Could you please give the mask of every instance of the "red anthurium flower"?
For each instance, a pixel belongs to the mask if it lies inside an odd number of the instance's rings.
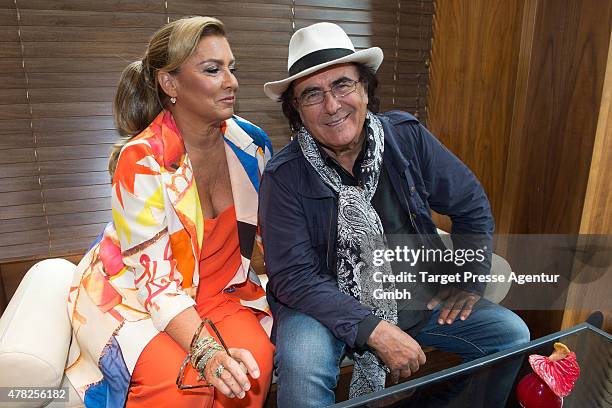
[[[570,393],[580,373],[580,368],[576,359],[575,353],[570,351],[563,343],[554,343],[555,351],[548,357],[537,355],[530,355],[529,360],[530,364],[535,373],[540,377],[557,396],[564,397]]]

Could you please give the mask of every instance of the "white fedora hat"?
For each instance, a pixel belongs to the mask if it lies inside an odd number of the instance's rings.
[[[362,63],[370,67],[376,72],[383,60],[383,51],[378,47],[374,47],[363,50],[356,51],[350,39],[341,27],[332,23],[322,22],[297,30],[290,38],[288,58],[288,78],[278,81],[269,82],[264,85],[264,92],[271,99],[278,101],[283,93],[293,81],[329,66],[337,64],[353,62]]]

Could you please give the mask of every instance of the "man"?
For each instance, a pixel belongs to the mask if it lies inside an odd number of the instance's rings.
[[[449,215],[453,222],[452,235],[455,246],[490,251],[493,220],[486,195],[471,171],[436,140],[412,115],[398,111],[378,115],[376,71],[384,58],[381,50],[376,47],[356,52],[347,34],[337,25],[320,22],[295,32],[289,44],[288,79],[266,83],[263,90],[270,98],[282,101],[283,110],[295,134],[292,142],[267,164],[260,189],[260,217],[268,280],[267,293],[274,317],[273,337],[276,343],[275,363],[278,377],[278,406],[283,407],[319,407],[333,404],[341,357],[348,351],[354,352],[355,363],[349,396],[354,397],[383,388],[387,371],[393,381],[411,376],[426,360],[421,346],[431,346],[456,353],[468,361],[530,340],[526,325],[512,312],[481,298],[483,284],[458,283],[455,287],[438,287],[421,282],[407,286],[418,300],[383,299],[375,293],[395,291],[402,285],[379,281],[380,276],[391,276],[406,265],[374,261],[375,255],[398,244],[423,248],[442,248],[429,209]],[[488,252],[485,261],[471,266],[479,274],[489,273]],[[502,406],[507,396],[507,388],[489,406]],[[476,241],[461,239],[466,233],[478,236]],[[431,269],[424,260],[415,267]]]

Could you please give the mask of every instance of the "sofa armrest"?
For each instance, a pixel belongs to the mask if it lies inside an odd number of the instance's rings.
[[[491,275],[505,276],[505,281],[503,282],[488,283],[484,293],[483,297],[494,303],[500,303],[506,296],[509,291],[512,284],[509,280],[512,270],[510,265],[505,258],[493,253],[491,261]]]
[[[494,303],[500,303],[505,297],[509,291],[511,284],[508,280],[512,271],[511,267],[505,258],[493,253],[491,261],[491,274],[506,276],[505,282],[501,283],[497,282],[487,284],[483,297]],[[448,248],[453,248],[453,244],[449,233],[438,228],[437,232],[440,236],[444,244]]]
[[[71,338],[71,326],[67,310],[67,299],[76,266],[65,259],[50,259],[36,263],[25,275],[0,320],[0,387],[59,387],[62,380]]]

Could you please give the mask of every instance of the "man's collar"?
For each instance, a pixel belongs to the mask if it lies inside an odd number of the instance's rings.
[[[317,141],[317,139],[313,137],[313,138],[321,156],[326,165],[336,170],[339,174],[345,184],[352,184],[357,182],[355,181],[359,178],[361,171],[361,165],[365,156],[369,141],[369,135],[367,135],[360,151],[353,165],[353,175],[343,168],[335,158],[328,153],[324,147],[324,145]],[[370,130],[366,123],[365,131],[369,132]],[[348,182],[347,178],[352,179],[352,181]]]

